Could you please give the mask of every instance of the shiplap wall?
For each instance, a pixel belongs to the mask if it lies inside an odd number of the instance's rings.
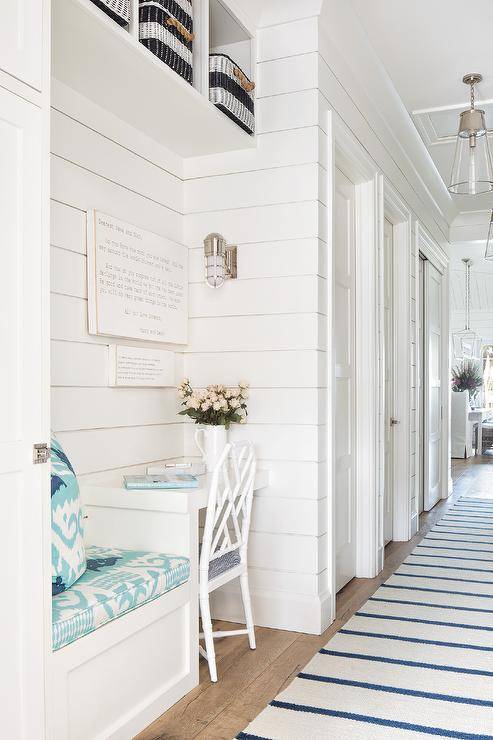
[[[260,466],[270,469],[270,486],[255,497],[249,552],[251,586],[256,624],[318,632],[326,621],[327,573],[327,493],[325,467],[325,419],[326,393],[319,380],[326,376],[326,235],[327,174],[321,163],[325,137],[319,126],[316,57],[316,18],[307,23],[281,25],[260,31],[258,41],[259,58],[257,82],[257,149],[191,161],[185,166],[185,236],[190,249],[190,344],[185,353],[185,373],[196,386],[214,382],[233,384],[244,378],[252,384],[248,426],[231,429],[230,438],[250,437],[256,446]],[[214,292],[203,284],[203,237],[210,231],[220,231],[230,243],[238,244],[239,279]],[[234,619],[243,617],[234,584],[216,594],[215,614]],[[194,454],[193,427],[186,426],[185,453]]]
[[[80,472],[87,473],[195,452],[192,424],[177,425],[174,392],[107,389],[107,340],[87,335],[85,287],[85,210],[96,207],[187,244],[190,249],[190,341],[182,360],[177,352],[177,375],[185,374],[198,386],[221,381],[230,385],[247,378],[252,385],[249,426],[232,430],[232,439],[248,436],[256,443],[260,466],[271,470],[270,486],[255,497],[250,546],[251,583],[256,623],[318,633],[329,621],[328,535],[326,445],[327,328],[326,323],[328,233],[325,110],[335,110],[420,219],[439,238],[442,221],[433,211],[422,186],[406,171],[407,164],[374,114],[374,109],[345,68],[339,52],[320,30],[317,16],[261,28],[258,39],[257,148],[191,160],[169,167],[154,147],[116,120],[90,118],[86,100],[70,106],[70,116],[56,110],[53,115],[53,423]],[[239,247],[239,279],[214,292],[204,286],[202,240],[209,231],[218,231]],[[229,587],[218,594],[215,614],[234,619],[242,617],[239,599]]]
[[[108,346],[110,342],[139,346],[140,343],[88,335],[87,324],[86,247],[86,211],[95,208],[180,242],[183,235],[183,184],[180,173],[174,174],[162,164],[153,164],[145,153],[140,154],[112,140],[111,134],[117,128],[105,125],[103,134],[95,129],[97,114],[90,126],[76,119],[74,101],[65,95],[71,102],[70,115],[59,107],[52,112],[52,428],[65,446],[78,474],[85,475],[122,467],[130,467],[183,455],[183,426],[176,415],[177,403],[175,389],[112,388],[108,386]],[[182,353],[176,350],[176,374],[182,374]],[[90,111],[88,100],[81,110]],[[135,131],[135,142],[140,139]],[[141,346],[154,346],[146,342]]]

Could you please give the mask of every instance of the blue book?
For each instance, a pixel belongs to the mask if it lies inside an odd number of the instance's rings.
[[[190,474],[184,473],[169,473],[158,475],[139,475],[123,476],[124,482],[124,487],[128,490],[166,490],[192,488],[198,487],[198,481],[196,477]]]

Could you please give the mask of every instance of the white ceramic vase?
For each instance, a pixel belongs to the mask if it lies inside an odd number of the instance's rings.
[[[195,431],[195,441],[200,451],[208,473],[213,471],[227,443],[227,431],[225,426],[204,425]]]

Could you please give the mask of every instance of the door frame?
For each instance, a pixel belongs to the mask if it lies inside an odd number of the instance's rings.
[[[383,246],[383,222],[386,218],[393,226],[393,275],[394,295],[393,318],[394,339],[393,343],[394,363],[394,407],[391,413],[400,421],[394,428],[393,453],[393,540],[404,541],[410,539],[412,527],[411,520],[410,471],[411,426],[410,399],[411,377],[411,299],[412,223],[412,215],[410,210],[390,183],[385,180],[383,184],[383,211],[381,243]],[[385,408],[385,397],[381,396],[380,432],[382,443],[382,456],[384,455],[385,427],[385,415],[389,413]],[[384,335],[384,323],[383,300],[380,300],[379,323],[382,339]],[[379,564],[383,568],[384,556],[383,530],[379,545]],[[385,483],[384,476],[384,457],[381,459],[381,491],[383,500]],[[382,378],[385,366],[385,347],[381,348],[380,359]],[[382,259],[381,264],[380,281],[383,289],[384,272]],[[383,527],[383,505],[382,507],[382,531]]]
[[[355,184],[355,286],[356,297],[355,316],[356,325],[355,344],[355,388],[370,388],[369,392],[356,393],[355,404],[356,429],[355,434],[356,469],[355,474],[356,527],[356,577],[374,577],[378,571],[378,485],[379,473],[378,420],[379,406],[376,392],[379,381],[377,357],[378,351],[378,318],[376,308],[378,297],[380,218],[382,203],[382,178],[374,162],[335,112],[327,110],[329,204],[333,202],[335,166]],[[329,492],[327,506],[328,553],[327,581],[330,621],[334,621],[336,608],[335,499],[335,439],[332,422],[335,405],[334,358],[332,343],[332,264],[328,259],[327,275],[328,311],[327,322],[327,455],[328,467],[327,476]],[[333,230],[332,207],[328,207],[328,234],[331,241]]]
[[[442,412],[442,438],[441,461],[441,499],[447,498],[452,491],[452,484],[450,468],[450,396],[448,379],[450,375],[450,345],[449,334],[450,330],[449,303],[449,289],[450,271],[449,258],[445,252],[433,239],[422,225],[417,222],[415,235],[416,243],[416,254],[419,261],[419,252],[442,274],[441,307],[442,349],[442,379],[443,377],[441,398]],[[426,410],[418,401],[417,408],[417,426]],[[416,511],[412,513],[418,518],[418,489],[419,481],[416,479]],[[418,466],[424,451],[417,446],[416,457]],[[418,287],[416,281],[416,299],[419,300]],[[424,428],[428,427],[424,418]],[[417,302],[417,311],[419,307]]]

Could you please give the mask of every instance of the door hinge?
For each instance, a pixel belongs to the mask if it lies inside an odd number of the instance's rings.
[[[33,464],[43,464],[48,462],[50,458],[50,449],[47,443],[37,443],[33,445]]]

